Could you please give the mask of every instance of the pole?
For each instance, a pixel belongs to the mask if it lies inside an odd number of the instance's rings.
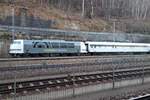
[[[115,69],[115,66],[113,66],[113,90],[115,87],[115,71],[114,73]]]
[[[113,33],[117,32],[116,31],[115,26],[116,28],[116,21],[113,21]]]
[[[111,27],[113,27],[112,31],[113,33],[113,37],[111,38],[113,38],[113,42],[115,42],[115,39],[116,35],[114,33],[116,33],[116,19],[112,19],[113,26]]]
[[[75,73],[73,73],[72,81],[73,83],[73,97],[75,97]]]
[[[145,68],[144,70],[144,66],[143,64],[142,71],[142,84],[144,84],[144,74]]]
[[[16,100],[16,71],[15,69],[14,77],[14,100]],[[18,68],[15,67],[16,70]]]
[[[16,39],[15,38],[15,37],[14,34],[15,36],[14,30],[15,20],[15,16],[14,18],[15,13],[14,6],[12,6],[12,40]]]
[[[112,72],[113,70],[112,75],[112,86],[113,84],[112,89],[116,88],[115,87],[115,69],[117,65],[115,64],[118,64],[114,62],[112,58],[111,62],[112,60]]]
[[[82,0],[82,17],[84,17],[85,9],[85,0]]]

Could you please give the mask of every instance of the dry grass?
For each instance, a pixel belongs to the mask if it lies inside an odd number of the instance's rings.
[[[95,18],[91,20],[92,19],[85,19],[81,18],[81,17],[80,13],[76,13],[66,12],[60,9],[56,9],[52,7],[50,8],[51,7],[47,7],[35,6],[29,5],[29,7],[27,7],[27,16],[34,16],[35,18],[39,18],[43,20],[50,20],[55,22],[55,24],[54,24],[49,28],[62,29],[76,30],[89,31],[104,31],[108,25],[106,21],[102,20],[99,18]],[[0,10],[0,19],[4,19],[3,20],[8,16],[11,16],[11,5],[4,4],[2,5],[1,3]],[[15,6],[15,12],[17,16],[20,14],[20,8],[21,4],[20,6],[19,4]],[[74,29],[75,26],[78,29]]]

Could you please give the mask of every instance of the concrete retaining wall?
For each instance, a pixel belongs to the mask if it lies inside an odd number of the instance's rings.
[[[8,51],[9,52],[10,41],[4,40],[0,40],[0,57],[9,57]]]
[[[98,91],[111,89],[113,88],[113,84],[111,83],[103,83],[99,84],[93,85],[81,87],[77,87],[73,89],[74,88],[68,89],[66,89],[58,91],[51,91],[44,93],[37,94],[25,96],[20,96],[15,99],[17,100],[38,100],[36,99],[41,100],[48,100],[62,98],[72,96],[79,95],[87,93],[94,92]],[[140,84],[142,84],[142,80],[141,78],[137,78],[139,79],[126,80],[115,82],[115,88],[119,88],[122,87],[135,85]],[[146,82],[144,83],[150,82],[150,77],[146,77],[144,82]],[[6,99],[9,100],[13,100],[14,98],[10,99]]]

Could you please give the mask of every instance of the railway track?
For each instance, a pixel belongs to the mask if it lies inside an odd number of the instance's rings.
[[[44,64],[55,66],[59,65],[63,65],[67,66],[72,65],[70,66],[77,65],[88,65],[90,63],[102,63],[103,65],[103,62],[106,63],[119,61],[123,62],[127,61],[127,62],[142,60],[146,60],[144,59],[150,60],[150,56],[148,55],[115,55],[113,56],[80,56],[76,57],[78,56],[72,57],[58,57],[48,58],[50,57],[46,58],[16,58],[4,59],[0,59],[0,68],[7,67],[9,69],[11,69],[10,66],[13,67],[19,66],[22,67],[29,66],[33,66],[33,68],[36,66],[40,66]]]
[[[0,67],[0,71],[14,71],[25,70],[34,69],[32,70],[37,69],[41,69],[56,68],[68,68],[66,67],[71,68],[78,66],[78,67],[87,66],[96,66],[98,65],[103,66],[110,65],[114,64],[112,65],[117,65],[122,64],[120,65],[131,63],[128,67],[136,67],[137,65],[131,65],[135,62],[137,64],[139,63],[142,62],[143,66],[148,66],[150,65],[146,63],[149,63],[150,59],[146,59],[140,60],[140,62],[136,62],[138,61],[131,59],[133,60],[124,61],[124,59],[122,60],[115,60],[114,62],[110,61],[100,62],[99,61],[89,62],[78,63],[72,64],[45,64],[47,63],[43,64],[45,63],[40,64],[26,65],[21,65],[13,67],[12,66],[10,67]]]
[[[4,58],[2,59],[1,57],[0,62],[6,62],[11,61],[9,62],[18,61],[29,61],[33,60],[31,61],[42,60],[59,60],[74,59],[86,59],[91,58],[89,59],[94,58],[112,58],[125,57],[125,58],[132,57],[150,57],[150,56],[145,54],[143,55],[113,55],[99,56],[77,56],[63,57],[40,57],[36,58],[38,57],[26,58]]]
[[[88,73],[84,74],[72,74],[60,77],[54,78],[43,79],[37,80],[18,82],[16,82],[16,92],[19,93],[23,93],[24,91],[29,92],[33,91],[52,90],[57,90],[66,88],[77,87],[88,85],[96,84],[107,83],[124,80],[129,80],[137,78],[141,78],[143,77],[143,73],[144,71],[144,76],[150,76],[150,68],[145,68],[144,70],[141,68],[136,68],[138,69],[122,70],[117,70],[114,72],[111,71],[103,72]],[[12,82],[4,84],[0,84],[0,94],[1,96],[6,95],[8,95],[14,92],[14,83]]]

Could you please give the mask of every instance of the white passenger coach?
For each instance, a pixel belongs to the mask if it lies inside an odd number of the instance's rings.
[[[86,42],[84,43],[88,46],[87,47],[88,52],[98,53],[103,52],[113,52],[111,53],[118,52],[140,52],[138,53],[143,52],[150,52],[150,44],[138,43],[129,43],[115,42]]]

